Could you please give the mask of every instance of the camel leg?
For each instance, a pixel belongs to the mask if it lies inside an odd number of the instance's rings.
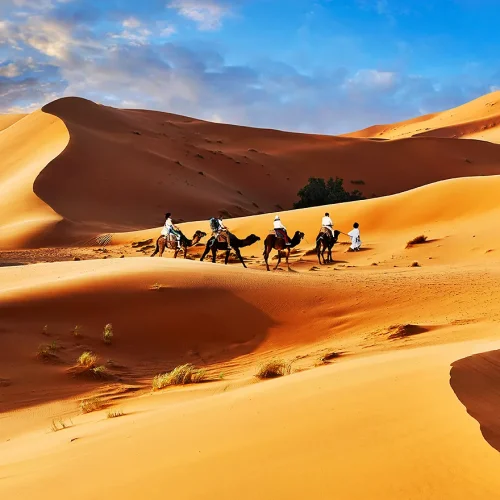
[[[290,269],[289,261],[290,249],[290,248],[287,249],[286,260],[287,268]]]
[[[184,259],[188,258],[187,257],[187,251],[188,249],[186,245],[184,248]]]
[[[225,259],[225,265],[229,264],[228,263],[228,261],[230,254],[230,250],[226,250]]]
[[[267,271],[270,271],[269,264],[268,265],[268,260],[270,253],[266,246],[264,249],[264,253],[263,254],[266,265]]]
[[[203,261],[207,254],[209,253],[210,249],[208,242],[203,253],[200,259],[200,261]]]
[[[156,243],[156,247],[155,250],[151,256],[152,257],[154,257],[157,253],[158,255],[159,249],[159,238]]]
[[[166,243],[164,239],[164,237],[159,243],[159,248],[160,250],[159,257],[162,257],[165,249]]]
[[[318,260],[318,262],[321,266],[321,261],[320,257],[321,253],[321,247],[320,243],[317,243],[316,247],[316,251]]]
[[[212,250],[211,248],[212,256],[212,263],[216,263],[217,248],[215,243],[213,246],[212,244]]]
[[[281,250],[278,250],[278,261],[276,267],[275,266],[274,270],[277,270],[281,261]]]
[[[235,252],[237,256],[241,262],[244,268],[248,268],[247,267],[244,261],[240,251],[239,248],[235,248]]]
[[[177,247],[174,252],[174,257],[172,258],[176,259],[179,251],[178,247]]]

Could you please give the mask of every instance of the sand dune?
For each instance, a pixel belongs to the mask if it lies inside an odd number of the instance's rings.
[[[0,212],[1,248],[10,248],[8,263],[84,259],[22,266],[0,267],[0,492],[1,498],[165,498],[291,498],[388,499],[495,498],[500,489],[498,407],[500,239],[493,225],[500,215],[497,199],[500,185],[499,169],[498,144],[452,139],[443,136],[377,141],[361,138],[322,137],[212,124],[168,114],[107,108],[79,99],[62,99],[31,115],[0,119]],[[200,263],[200,247],[190,249],[190,259],[149,258],[148,244],[138,247],[137,242],[156,239],[165,207],[189,221],[180,226],[189,237],[197,229],[208,231],[207,214],[224,211],[236,216],[227,225],[240,238],[255,233],[263,240],[243,250],[249,268]],[[286,212],[297,189],[308,176],[337,174],[392,195],[346,204]],[[289,232],[303,231],[306,237],[292,252],[290,271],[265,272],[261,248],[278,209]],[[364,251],[348,254],[345,235],[334,249],[335,264],[320,266],[311,252],[324,210],[330,211],[336,227],[346,232],[359,221]],[[151,392],[152,377],[187,362],[207,371],[207,383]],[[292,374],[273,381],[258,381],[254,376],[259,364],[277,357],[292,362]],[[478,103],[463,106],[446,126],[473,133],[484,116]],[[31,247],[81,242],[102,231],[113,235],[106,249],[85,246],[26,250]],[[75,370],[76,358],[85,351],[94,351],[103,370]],[[80,399],[100,397],[103,409],[81,415]],[[404,133],[442,116],[438,113],[401,126]],[[111,322],[115,334],[110,345],[103,342],[103,327]],[[407,241],[424,234],[428,241],[407,249]],[[123,410],[121,418],[106,419],[108,408]]]
[[[344,178],[347,189],[360,189],[369,197],[396,193],[443,179],[479,175],[499,174],[500,150],[497,144],[430,137],[397,141],[376,141],[361,138],[308,135],[211,123],[165,113],[136,110],[120,110],[98,105],[82,99],[65,98],[45,106],[43,111],[20,119],[2,133],[0,144],[3,177],[7,178],[12,170],[25,172],[26,178],[3,202],[9,205],[19,199],[32,201],[21,204],[15,212],[5,210],[0,223],[2,234],[0,248],[21,248],[84,242],[99,233],[139,230],[159,225],[166,210],[172,211],[176,220],[195,220],[221,213],[235,217],[291,208],[298,190],[311,176]],[[469,114],[468,108],[458,117],[463,121],[475,119],[475,104]],[[46,156],[38,154],[42,143]],[[30,155],[36,155],[36,164],[30,160]],[[23,144],[22,152],[14,144]]]
[[[394,124],[380,125],[373,126],[366,129],[345,135],[346,137],[392,139],[398,139],[414,137],[461,138],[475,139],[500,144],[500,90],[481,97],[456,108],[438,113],[423,116]]]

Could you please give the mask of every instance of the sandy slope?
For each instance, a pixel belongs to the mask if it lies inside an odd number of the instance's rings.
[[[467,138],[500,143],[500,90],[481,97],[456,108],[433,114],[423,116],[394,124],[378,125],[345,135],[346,137],[392,139],[397,139],[413,137]]]
[[[13,120],[0,134],[0,229],[1,233],[0,248],[16,248],[38,244],[43,233],[51,230],[63,218],[33,193],[33,181],[52,159],[62,152],[69,140],[69,135],[62,121],[55,117],[38,110],[30,115]]]
[[[361,138],[308,135],[211,123],[165,113],[136,110],[119,110],[76,98],[65,98],[44,106],[44,110],[22,118],[0,133],[0,176],[13,182],[10,171],[23,172],[23,182],[17,182],[14,192],[5,182],[0,189],[9,193],[3,202],[5,206],[17,206],[16,211],[4,210],[0,220],[1,249],[77,243],[87,241],[98,233],[136,230],[159,225],[166,210],[172,211],[176,220],[194,220],[220,213],[233,216],[242,216],[291,208],[298,190],[311,176],[344,178],[348,189],[360,189],[369,197],[395,193],[443,179],[467,176],[500,174],[500,150],[497,144],[430,137],[397,141],[377,141]],[[460,123],[476,119],[476,107],[471,107],[459,115]]]

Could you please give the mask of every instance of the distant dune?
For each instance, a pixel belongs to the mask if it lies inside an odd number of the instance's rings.
[[[309,135],[212,123],[160,112],[136,110],[118,110],[78,98],[66,98],[54,102],[29,116],[6,116],[0,122],[0,190],[5,194],[0,201],[0,248],[19,248],[67,244],[85,240],[99,233],[137,230],[161,225],[164,212],[169,209],[177,221],[204,219],[220,213],[233,217],[290,209],[297,193],[310,176],[338,176],[344,178],[346,189],[359,189],[368,197],[392,194],[447,178],[500,174],[500,146],[488,142],[466,141],[437,137],[406,138],[398,141],[380,141],[364,138]],[[494,107],[483,106],[484,117],[472,103],[459,117],[461,124],[493,119],[488,114]],[[482,99],[493,102],[494,95]]]
[[[481,97],[456,108],[438,113],[426,115],[413,119],[393,124],[381,125],[376,125],[359,131],[343,135],[347,137],[389,139],[399,139],[411,137],[460,138],[475,139],[500,144],[500,90]]]

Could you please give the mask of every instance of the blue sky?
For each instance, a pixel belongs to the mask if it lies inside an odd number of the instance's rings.
[[[500,88],[500,60],[497,51],[500,46],[500,2],[496,0],[285,0],[0,0],[0,113],[31,111],[56,98],[75,95],[113,106],[162,110],[222,122],[316,133],[342,133],[379,123],[391,122],[452,107]]]

